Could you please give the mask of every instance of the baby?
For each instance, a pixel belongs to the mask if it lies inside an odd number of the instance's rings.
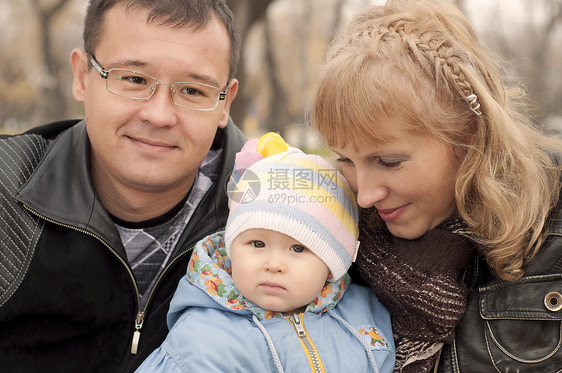
[[[341,174],[320,156],[306,154],[287,145],[279,135],[268,133],[258,140],[249,140],[237,156],[235,168],[229,184],[230,213],[225,230],[206,237],[194,247],[187,274],[181,281],[171,302],[168,317],[169,334],[163,344],[139,367],[138,372],[368,372],[393,372],[395,359],[389,313],[368,288],[351,283],[347,271],[355,257],[358,246],[357,205],[346,181]]]

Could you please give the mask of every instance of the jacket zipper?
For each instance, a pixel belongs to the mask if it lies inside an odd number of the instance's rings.
[[[140,333],[144,320],[146,313],[147,308],[151,300],[155,290],[159,284],[169,268],[177,261],[182,258],[193,250],[194,246],[191,247],[191,248],[182,252],[172,259],[168,264],[162,271],[158,277],[150,291],[144,306],[143,310],[138,312],[135,322],[135,330],[133,334],[133,339],[131,349],[131,354],[136,354],[137,352],[140,339]],[[139,305],[140,303],[140,296],[139,298]]]
[[[318,353],[315,347],[302,322],[302,317],[305,315],[301,313],[300,315],[296,313],[287,318],[293,325],[299,337],[308,359],[312,372],[317,373],[325,373],[325,370],[321,361]]]
[[[146,311],[155,289],[170,266],[187,253],[192,251],[193,247],[192,248],[181,253],[171,260],[161,273],[150,292],[144,307],[141,311],[140,306],[140,293],[132,271],[129,266],[114,249],[107,244],[102,238],[92,233],[82,229],[55,221],[42,215],[23,204],[24,208],[33,214],[44,220],[53,224],[77,231],[90,236],[101,242],[124,266],[128,273],[134,288],[136,296],[137,310],[137,314],[135,318],[135,329],[133,333],[133,337],[131,347],[131,354],[136,354],[138,350],[138,346],[140,341],[140,335],[146,314]]]

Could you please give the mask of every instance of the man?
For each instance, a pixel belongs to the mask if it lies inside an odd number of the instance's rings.
[[[0,142],[0,372],[129,372],[134,370],[152,350],[160,345],[167,333],[166,313],[179,279],[185,274],[192,246],[202,237],[224,227],[227,215],[226,180],[232,168],[235,154],[246,140],[229,119],[229,109],[239,87],[233,73],[239,54],[240,40],[230,11],[221,0],[91,0],[87,11],[84,34],[85,51],[73,50],[70,59],[73,72],[73,96],[85,106],[85,121],[61,122],[40,127],[24,135],[5,137]]]

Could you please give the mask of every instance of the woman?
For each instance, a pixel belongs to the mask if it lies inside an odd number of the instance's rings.
[[[504,87],[498,61],[479,44],[467,19],[453,3],[426,0],[389,0],[386,5],[373,7],[354,18],[346,32],[332,44],[317,85],[310,119],[339,158],[343,172],[356,192],[358,203],[362,208],[360,248],[357,264],[359,274],[391,312],[397,347],[396,372],[553,372],[562,369],[562,310],[562,224],[558,203],[560,187],[559,142],[542,135],[522,113],[520,91]]]

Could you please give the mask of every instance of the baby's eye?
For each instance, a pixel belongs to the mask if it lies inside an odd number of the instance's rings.
[[[252,246],[257,248],[261,248],[265,247],[265,243],[263,241],[255,240],[256,241],[252,241],[251,244]]]
[[[298,253],[299,253],[303,252],[307,250],[307,248],[301,245],[293,245],[291,248],[292,251]]]

